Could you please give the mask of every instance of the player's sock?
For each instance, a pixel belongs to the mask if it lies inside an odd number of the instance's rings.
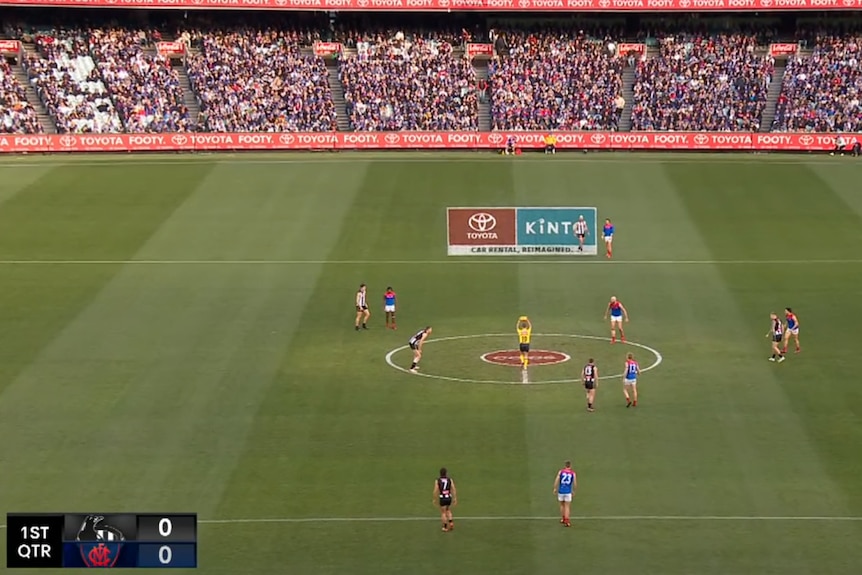
[[[356,331],[359,331],[360,330],[360,326],[358,325],[356,325],[355,328]]]
[[[417,365],[417,363],[415,362],[413,362],[410,369],[416,369]]]
[[[634,400],[632,403],[632,404],[635,408],[637,405],[637,400]]]
[[[776,355],[774,352],[771,357],[772,360],[775,360],[776,359]]]

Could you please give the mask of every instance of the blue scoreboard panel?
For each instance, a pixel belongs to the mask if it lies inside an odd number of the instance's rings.
[[[197,515],[193,514],[64,513],[60,514],[7,514],[7,568],[197,568]]]

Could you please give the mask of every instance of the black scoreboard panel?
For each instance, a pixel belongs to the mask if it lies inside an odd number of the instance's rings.
[[[7,568],[193,568],[197,567],[197,516],[192,514],[165,513],[161,514],[94,513],[58,514],[7,514]]]

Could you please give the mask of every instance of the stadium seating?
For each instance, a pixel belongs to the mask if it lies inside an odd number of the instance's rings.
[[[14,74],[10,65],[4,60],[0,60],[0,133],[39,133],[43,131],[34,108],[26,101],[25,87],[20,84]]]
[[[55,121],[60,132],[85,133],[122,132],[123,125],[89,50],[87,30],[67,30],[37,37],[39,53],[25,58],[25,65],[37,92]]]
[[[113,29],[99,29],[90,31],[90,51],[96,62],[98,71],[108,89],[127,131],[135,133],[146,132],[180,132],[189,130],[193,125],[183,101],[183,94],[179,84],[178,74],[170,67],[170,61],[154,52],[152,35],[142,30]]]
[[[812,54],[804,59],[793,59],[788,63],[772,129],[776,131],[808,131],[827,132],[846,131],[850,132],[862,130],[862,69],[859,62],[862,57],[862,38],[855,36],[823,36],[818,38]]]
[[[336,115],[328,80],[328,72],[323,60],[302,53],[300,37],[288,30],[259,30],[219,31],[208,33],[195,32],[191,35],[201,50],[187,59],[189,77],[202,107],[202,128],[211,131],[254,131],[258,132],[305,131],[331,131],[336,129]]]
[[[757,40],[754,35],[730,35],[696,36],[678,35],[661,40],[659,54],[639,64],[637,69],[632,112],[632,126],[634,130],[698,130],[721,131],[758,131],[766,103],[768,88],[775,62],[769,57],[756,54]]]
[[[344,88],[347,112],[352,126],[357,131],[406,130],[478,130],[478,109],[475,73],[469,61],[462,57],[454,57],[452,44],[447,41],[395,32],[371,38],[366,37],[355,43],[357,54],[341,63],[340,78]]]
[[[511,32],[504,35],[510,51],[490,66],[490,94],[492,105],[492,128],[499,130],[612,130],[617,128],[621,112],[614,102],[621,95],[623,60],[611,54],[607,47],[607,39],[595,39],[584,34],[530,34]]]

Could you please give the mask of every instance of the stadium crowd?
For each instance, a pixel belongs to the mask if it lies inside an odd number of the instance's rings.
[[[825,35],[816,39],[812,55],[804,59],[794,58],[788,63],[773,125],[775,131],[853,132],[862,130],[862,68],[859,63],[862,56],[862,35],[841,37]]]
[[[97,64],[97,68],[109,91],[127,131],[135,133],[148,132],[187,132],[193,125],[188,111],[183,102],[183,95],[177,72],[172,68],[169,60],[155,53],[154,44],[158,37],[151,31],[112,28],[92,30],[89,35],[90,50]]]
[[[754,35],[725,34],[704,36],[677,35],[661,40],[659,54],[639,63],[636,73],[632,114],[632,129],[641,131],[664,130],[757,131],[766,104],[768,89],[774,69],[773,58],[756,54],[757,40]]]
[[[351,125],[356,131],[409,130],[478,130],[478,105],[475,74],[471,64],[466,58],[453,56],[453,45],[447,41],[396,32],[391,35],[361,36],[355,41],[356,56],[341,62],[340,78],[345,94],[346,107]]]
[[[26,98],[26,89],[17,80],[9,63],[4,60],[0,60],[0,133],[41,133],[43,130],[39,122],[36,111],[29,103]]]
[[[338,23],[330,17],[299,15],[262,16],[239,26],[219,15],[200,13],[170,24],[124,27],[106,21],[86,27],[33,28],[5,25],[5,37],[24,37],[29,47],[21,62],[59,132],[332,131],[338,127],[327,62],[312,55],[311,45],[318,40],[342,42],[348,50],[336,62],[350,128],[360,131],[419,130],[479,130],[481,106],[488,103],[492,130],[617,130],[625,105],[631,104],[633,130],[759,131],[775,61],[764,53],[769,41],[793,37],[776,29],[715,32],[702,19],[678,23],[640,38],[657,46],[642,62],[616,55],[611,44],[634,35],[599,27],[534,28],[497,30],[471,22],[422,28],[421,19],[399,28],[397,22],[379,26],[347,17]],[[850,30],[833,34],[809,29],[802,42],[814,47],[811,57],[790,58],[771,128],[778,131],[862,131],[862,78],[860,33]],[[25,87],[18,83],[9,62],[0,62],[0,132],[41,132],[37,111],[27,103]],[[191,47],[184,62],[192,93],[183,90],[180,72],[153,47],[162,38],[157,29],[172,30]],[[473,63],[460,54],[465,42],[493,42],[497,51],[489,63],[487,81],[477,76]],[[632,103],[623,99],[623,72],[628,65],[635,72]],[[201,106],[200,118],[192,118],[184,103],[193,95]]]
[[[242,29],[209,32],[195,31],[189,33],[192,43],[201,49],[187,58],[187,68],[192,87],[200,101],[202,114],[201,123],[204,129],[211,131],[255,131],[260,132],[303,131],[331,131],[337,128],[335,107],[332,101],[327,69],[323,60],[302,53],[303,37],[299,32],[280,29]]]
[[[617,128],[622,109],[617,103],[622,94],[622,74],[624,59],[618,57],[607,48],[608,38],[595,38],[583,33],[523,33],[515,31],[504,34],[506,48],[489,67],[492,128],[496,130],[613,130]]]
[[[24,61],[24,65],[46,108],[55,121],[59,132],[77,133],[122,132],[124,128],[112,100],[89,51],[88,31],[72,29],[55,31],[50,34],[39,35],[35,38],[38,52],[27,56]]]

